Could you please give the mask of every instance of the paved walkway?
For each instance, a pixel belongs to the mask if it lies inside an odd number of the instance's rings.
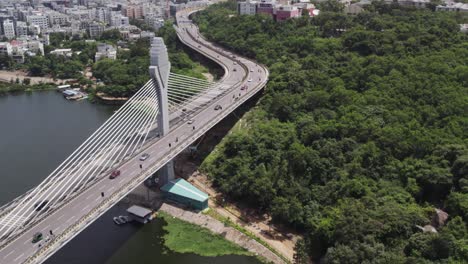
[[[215,233],[219,234],[226,238],[226,239],[235,243],[253,253],[261,256],[273,263],[277,264],[281,263],[285,263],[282,259],[268,249],[266,247],[237,230],[231,227],[227,227],[219,221],[209,216],[184,210],[165,203],[158,209],[180,219],[197,225],[202,226],[210,230]]]

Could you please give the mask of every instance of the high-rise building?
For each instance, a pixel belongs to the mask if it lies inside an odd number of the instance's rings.
[[[255,15],[257,11],[257,2],[255,1],[249,1],[245,2],[238,2],[238,13],[241,15]]]
[[[26,22],[21,21],[17,21],[16,26],[16,33],[18,37],[27,36],[28,34],[28,26]]]
[[[15,29],[13,21],[9,20],[4,20],[3,23],[3,34],[6,38],[10,39],[15,38],[16,34],[15,33]]]
[[[104,31],[105,27],[101,23],[93,22],[89,24],[88,27],[89,34],[91,38],[99,38]]]
[[[48,19],[46,16],[40,15],[30,15],[32,16],[27,16],[27,20],[30,24],[39,26],[42,29],[40,30],[48,29],[49,27]]]

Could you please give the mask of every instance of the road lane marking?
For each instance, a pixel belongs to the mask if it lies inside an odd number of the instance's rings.
[[[66,221],[67,223],[71,221],[74,217],[73,215],[72,217],[71,217]]]
[[[58,221],[64,217],[66,216],[64,215],[63,215],[59,217],[58,216],[57,221]]]
[[[3,259],[7,258],[7,257],[15,252],[15,250],[12,250],[12,251],[3,257]],[[27,242],[29,242],[28,240]]]
[[[15,262],[19,260],[20,258],[24,256],[24,253],[22,253],[22,254],[18,256],[18,257],[14,259]]]
[[[91,194],[85,199],[87,200],[96,194]]]
[[[45,232],[49,230],[50,226],[49,224],[47,227],[46,225],[45,229],[44,227],[42,231]]]
[[[86,206],[80,211],[84,211],[88,209],[89,205],[87,206]]]

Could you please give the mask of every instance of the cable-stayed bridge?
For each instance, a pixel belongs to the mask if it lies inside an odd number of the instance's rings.
[[[230,113],[264,87],[268,78],[268,70],[262,66],[224,50],[205,40],[199,33],[197,27],[190,22],[188,15],[195,10],[184,10],[177,13],[177,33],[181,42],[222,66],[225,72],[224,76],[216,83],[176,74],[171,72],[166,48],[161,38],[153,38],[151,50],[150,80],[67,158],[39,185],[0,208],[0,263],[41,263],[53,254],[101,215],[157,171],[161,172],[161,182],[166,182],[174,177],[171,160]],[[49,236],[51,241],[41,241],[41,247],[30,242],[37,231]],[[110,174],[117,170],[122,174],[114,179],[109,179]],[[141,161],[140,156],[145,153],[150,155],[145,161]]]

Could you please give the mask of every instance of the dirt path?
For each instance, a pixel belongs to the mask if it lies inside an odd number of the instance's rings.
[[[16,81],[17,77],[19,79],[21,83],[22,83],[25,78],[29,78],[31,80],[31,84],[49,83],[62,84],[69,80],[60,80],[62,79],[57,80],[47,77],[31,77],[26,75],[28,74],[22,71],[8,71],[0,70],[0,82],[11,82],[11,80]]]
[[[222,235],[226,239],[237,244],[246,249],[254,254],[259,255],[263,257],[269,261],[276,264],[284,263],[284,261],[264,246],[253,239],[250,238],[234,228],[225,226],[224,224],[217,220],[209,216],[184,210],[168,204],[164,203],[159,210],[163,211],[173,216],[194,224],[205,227],[215,233]]]

